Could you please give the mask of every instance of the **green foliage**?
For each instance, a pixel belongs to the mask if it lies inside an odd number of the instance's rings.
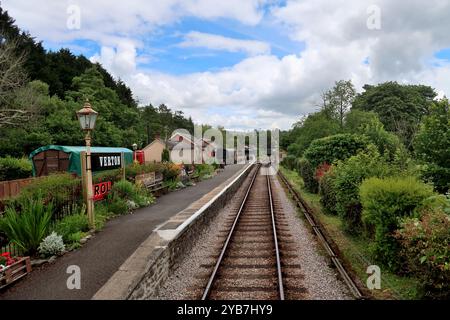
[[[337,214],[336,208],[337,200],[335,181],[334,166],[329,171],[325,173],[319,181],[319,193],[321,197],[320,202],[325,213],[333,215]]]
[[[407,218],[402,221],[401,229],[396,232],[396,237],[399,241],[401,245],[401,253],[407,264],[408,270],[421,280],[425,297],[435,299],[450,299],[450,251],[448,246],[450,242],[450,216],[441,209],[422,212],[420,219],[414,218]]]
[[[79,213],[73,214],[66,216],[61,220],[57,222],[53,227],[52,230],[63,237],[64,242],[70,244],[73,237],[72,235],[81,232],[85,232],[89,231],[89,225],[87,216],[84,211]]]
[[[379,120],[378,115],[374,112],[370,112],[356,109],[352,108],[346,115],[345,120],[345,124],[344,128],[346,133],[352,133],[361,134],[361,130],[367,125],[374,121]]]
[[[21,203],[21,207],[19,213],[14,207],[7,207],[4,216],[0,221],[0,230],[6,234],[9,240],[20,248],[26,253],[32,254],[36,253],[37,248],[41,242],[48,233],[52,214],[52,203],[45,204],[42,198],[35,199],[29,199]]]
[[[130,182],[125,180],[121,180],[121,181],[116,182],[112,187],[111,193],[113,197],[117,196],[123,199],[131,200],[132,199],[137,195],[137,191],[134,185]]]
[[[55,212],[64,209],[62,208],[75,199],[80,199],[81,180],[67,173],[63,174],[55,174],[48,176],[35,179],[32,183],[26,186],[21,192],[17,200],[19,202],[27,201],[25,199],[36,199],[43,196],[45,203],[52,201],[54,204],[54,208]]]
[[[433,195],[432,187],[421,182],[414,177],[391,177],[383,179],[375,178],[371,178],[364,181],[360,188],[360,196],[363,209],[362,219],[364,223],[374,230],[374,241],[371,249],[376,260],[383,264],[391,270],[397,270],[401,265],[399,258],[399,251],[400,247],[393,234],[399,226],[399,222],[402,217],[410,217],[417,216],[417,210],[421,208],[424,204],[426,199]]]
[[[332,185],[327,186],[335,189],[329,192],[335,193],[336,203],[335,210],[343,220],[343,224],[346,231],[353,234],[356,234],[362,231],[361,216],[361,205],[359,195],[359,187],[364,179],[371,177],[383,177],[393,173],[397,170],[389,165],[373,145],[369,145],[367,150],[359,153],[355,156],[351,157],[345,161],[339,161],[333,171],[334,176]],[[332,208],[327,209],[332,212]],[[331,206],[332,202],[327,205]]]
[[[415,139],[415,149],[417,157],[426,164],[423,169],[423,175],[425,179],[433,182],[435,187],[438,192],[444,193],[450,190],[450,108],[447,100],[443,100],[435,103],[431,109],[430,115],[424,118],[419,131]]]
[[[107,210],[115,215],[123,215],[128,213],[129,211],[127,203],[127,201],[117,196],[108,199],[107,204]]]
[[[340,129],[339,123],[336,119],[332,119],[323,112],[311,113],[304,119],[296,123],[290,132],[282,134],[282,141],[284,145],[289,144],[285,147],[289,154],[298,157],[302,156],[304,152],[314,140],[339,133]]]
[[[319,165],[323,163],[331,164],[338,160],[344,160],[356,154],[367,146],[367,139],[363,136],[351,134],[339,134],[315,140],[314,140],[304,153],[304,157],[309,160],[314,169]]]
[[[395,82],[386,82],[376,86],[366,85],[363,87],[365,91],[357,95],[353,104],[353,108],[366,111],[371,111],[376,112],[387,130],[396,134],[407,148],[410,149],[412,140],[422,117],[428,113],[433,100],[436,96],[436,92],[431,87],[420,85],[402,85]]]
[[[32,175],[32,168],[31,163],[28,159],[24,158],[18,159],[10,157],[0,158],[0,181],[13,180],[31,177]]]
[[[214,166],[209,164],[198,164],[196,165],[195,166],[195,173],[201,178],[199,179],[204,179],[209,178],[214,174],[215,170]]]
[[[138,207],[146,206],[154,202],[154,197],[149,193],[145,187],[136,185],[126,180],[121,181],[117,182],[113,185],[109,198],[111,202],[117,202],[112,205],[114,210],[111,212],[117,213],[123,204],[118,199],[124,200],[126,204],[131,201]],[[124,210],[122,214],[129,211],[130,210]],[[134,208],[127,208],[130,209],[136,209]]]
[[[341,81],[336,81],[334,87],[326,92],[322,95],[323,103],[322,110],[331,118],[336,119],[339,123],[341,130],[344,126],[344,120],[345,116],[351,105],[356,95],[356,91],[351,81],[352,80],[339,80]]]
[[[281,162],[281,165],[285,167],[290,170],[292,170],[296,169],[297,163],[297,159],[294,155],[290,155],[285,156]]]
[[[113,182],[118,181],[122,179],[122,173],[121,169],[112,169],[114,170],[110,170],[102,171],[98,172],[93,175],[93,183],[96,184],[103,182],[107,182],[109,181]],[[128,178],[128,174],[129,175],[133,177],[134,180],[135,173],[133,176],[133,172],[129,172],[127,171],[131,168],[129,167],[126,168],[126,174]]]
[[[372,119],[370,122],[360,127],[360,133],[366,136],[370,142],[376,146],[378,150],[381,155],[386,155],[389,160],[393,160],[397,152],[406,152],[406,151],[399,138],[394,134],[386,131],[382,123],[377,119]]]
[[[302,158],[298,160],[297,164],[297,168],[298,172],[302,178],[304,183],[304,186],[306,190],[312,193],[317,193],[318,191],[318,183],[315,177],[315,169],[307,159],[303,158]]]
[[[168,149],[164,149],[162,153],[162,162],[169,162],[170,160],[170,153]]]

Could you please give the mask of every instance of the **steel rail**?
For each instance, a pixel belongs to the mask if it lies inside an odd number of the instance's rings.
[[[276,258],[277,269],[278,283],[279,296],[280,300],[284,300],[284,290],[282,274],[280,254],[278,243],[278,239],[277,235],[275,218],[273,198],[272,197],[272,192],[270,180],[270,176],[266,175],[267,179],[268,193],[269,194],[270,206],[272,225],[273,230],[274,242]]]
[[[329,255],[332,261],[341,275],[343,279],[356,299],[361,299],[364,297],[363,295],[353,280],[345,269],[340,260],[328,242],[321,229],[316,223],[310,211],[309,206],[305,203],[303,199],[298,193],[291,185],[284,175],[278,170],[278,175],[286,186],[296,202],[298,206],[302,208],[303,213],[313,229],[319,240]]]
[[[257,175],[258,175],[260,168],[260,164],[258,164],[249,186],[243,199],[237,214],[221,252],[219,257],[216,263],[212,273],[209,279],[206,287],[203,293],[201,300],[206,300],[209,296],[213,284],[216,278],[218,271],[223,260],[229,244],[232,237],[234,233],[235,228],[242,212],[249,196],[250,192],[252,188]]]

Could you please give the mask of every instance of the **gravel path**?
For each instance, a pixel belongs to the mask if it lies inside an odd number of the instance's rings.
[[[301,295],[301,299],[316,299],[330,300],[353,299],[344,283],[338,277],[338,273],[329,266],[329,261],[318,244],[309,228],[307,228],[304,220],[300,218],[296,208],[286,195],[277,178],[273,180],[272,186],[275,194],[274,201],[278,202],[285,214],[287,224],[286,228],[292,236],[295,248],[300,248],[294,252],[295,256],[289,259],[288,264],[301,264],[301,269],[295,280],[301,282],[305,290]],[[204,266],[214,264],[223,239],[224,226],[239,208],[240,202],[249,182],[248,178],[227,206],[222,209],[206,229],[199,237],[191,252],[167,281],[162,288],[157,299],[198,299],[201,294],[202,288],[206,282],[210,271]],[[251,243],[252,247],[264,246],[264,244]]]

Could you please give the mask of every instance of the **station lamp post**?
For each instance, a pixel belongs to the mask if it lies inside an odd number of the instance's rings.
[[[134,152],[133,153],[133,159],[134,161],[132,162],[136,163],[138,162],[137,159],[137,155],[136,153],[138,145],[135,142],[132,146]]]
[[[94,209],[93,194],[92,172],[91,159],[91,131],[93,131],[95,127],[95,124],[98,114],[95,110],[93,110],[88,100],[86,100],[83,108],[76,113],[82,129],[86,133],[85,137],[86,149],[86,172],[82,172],[85,177],[86,207],[89,224],[92,229],[95,229]]]

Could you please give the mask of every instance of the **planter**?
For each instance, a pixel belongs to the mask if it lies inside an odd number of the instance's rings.
[[[1,289],[18,280],[30,273],[32,268],[31,267],[30,257],[24,257],[19,259],[19,260],[2,271],[0,271],[0,289]]]

